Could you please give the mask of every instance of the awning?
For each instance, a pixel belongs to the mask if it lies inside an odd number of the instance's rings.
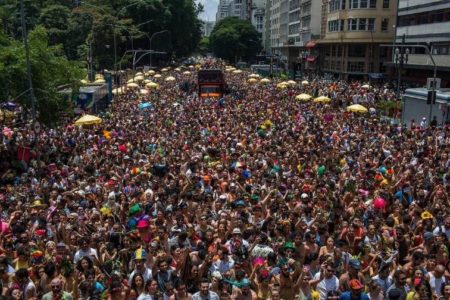
[[[311,40],[306,43],[306,48],[312,48],[316,46],[316,43],[313,41]]]
[[[307,62],[314,62],[316,58],[317,57],[310,56],[308,57],[307,58]]]

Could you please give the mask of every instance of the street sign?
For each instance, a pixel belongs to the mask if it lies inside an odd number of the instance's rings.
[[[433,88],[433,84],[435,90],[439,90],[441,85],[441,79],[439,78],[427,78],[427,88],[428,90],[432,90]]]

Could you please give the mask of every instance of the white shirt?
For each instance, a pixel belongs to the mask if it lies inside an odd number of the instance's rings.
[[[323,278],[318,284],[316,290],[318,291],[320,298],[320,300],[325,300],[327,297],[327,293],[330,291],[337,291],[339,287],[339,279],[334,275],[330,278]],[[318,274],[320,278],[320,273],[317,273],[315,278]]]
[[[85,256],[87,256],[91,258],[93,263],[95,259],[98,259],[98,255],[96,250],[92,248],[90,248],[86,251],[80,249],[75,253],[74,258],[74,263],[76,264],[79,260]]]
[[[436,227],[433,231],[433,235],[436,236],[440,234],[442,232],[446,234],[447,238],[450,238],[450,229],[446,229],[444,225]]]
[[[138,271],[135,268],[132,272],[129,277],[129,283],[131,284],[133,278],[136,273],[142,274],[142,276],[144,280],[145,283],[152,278],[152,270],[146,267],[144,272],[142,273]]]
[[[391,277],[390,274],[387,278],[383,279],[380,278],[378,273],[376,276],[372,277],[372,281],[373,280],[380,286],[384,293],[386,293],[388,289],[393,283],[392,275]]]
[[[229,257],[227,261],[222,260],[218,260],[213,263],[212,264],[209,269],[212,274],[215,271],[217,271],[221,273],[222,274],[233,268],[234,264],[234,260],[233,259]]]
[[[209,291],[207,296],[202,296],[201,292],[199,291],[192,296],[192,300],[218,300],[220,299],[218,295],[215,292]]]

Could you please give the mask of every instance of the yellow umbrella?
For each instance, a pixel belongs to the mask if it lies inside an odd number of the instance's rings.
[[[188,69],[189,68],[190,69],[194,69],[195,67],[193,65],[189,65]]]
[[[182,71],[181,70],[180,68],[175,68],[174,70],[178,72]]]
[[[331,102],[331,99],[325,96],[321,96],[319,97],[314,99],[314,103],[327,103]]]
[[[163,68],[162,70],[161,68],[161,72],[167,72],[169,70],[167,68]]]
[[[259,74],[255,74],[253,73],[247,76],[250,78],[258,78],[261,76]]]
[[[149,93],[149,91],[145,89],[140,89],[139,93],[142,95],[145,95]]]
[[[149,82],[153,82],[149,79],[145,79],[144,82],[146,84],[151,83]]]
[[[103,79],[98,79],[93,82],[96,84],[104,84],[106,81]]]
[[[296,84],[296,82],[292,80],[290,80],[286,82],[288,85],[295,86]]]
[[[183,75],[189,75],[192,73],[190,71],[187,71],[183,72]]]
[[[163,76],[160,74],[156,74],[152,77],[156,78],[160,78]]]
[[[307,101],[311,99],[313,97],[307,94],[303,93],[298,95],[294,98],[297,100]]]
[[[151,76],[155,74],[156,72],[153,70],[149,70],[147,73],[147,75]]]
[[[368,111],[369,110],[365,107],[359,104],[353,104],[355,105],[351,105],[347,107],[347,111],[352,112],[367,113]]]
[[[234,69],[233,74],[239,74],[243,72],[240,70],[235,70]]]
[[[115,95],[119,95],[124,94],[122,93],[126,90],[123,88],[116,88],[112,90],[112,93]]]
[[[175,77],[171,76],[169,76],[165,78],[165,81],[175,81],[176,80]]]
[[[128,82],[127,87],[132,88],[137,88],[140,86],[136,83],[132,82],[130,83],[129,84]]]
[[[305,81],[302,81],[302,85],[309,85],[309,82],[307,80],[303,80]]]
[[[259,81],[262,83],[270,83],[270,79],[264,78]]]
[[[160,87],[159,86],[157,83],[151,82],[146,84],[146,88],[152,89]]]
[[[75,120],[75,125],[89,125],[98,124],[102,123],[102,119],[96,116],[86,114],[76,121]]]
[[[141,72],[137,72],[135,75],[135,77],[139,76],[143,76],[143,73]]]
[[[258,80],[255,78],[250,78],[249,80],[248,78],[248,83],[256,83]]]
[[[277,83],[277,88],[281,89],[285,89],[289,86],[285,83],[283,82],[278,84]]]
[[[129,83],[133,83],[136,81],[133,79],[134,78],[130,79],[126,82]]]
[[[135,76],[134,79],[135,81],[139,82],[144,80],[144,76],[140,75],[139,76]]]

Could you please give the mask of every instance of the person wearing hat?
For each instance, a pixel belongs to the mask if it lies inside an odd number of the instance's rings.
[[[364,281],[364,277],[362,273],[360,271],[362,267],[360,262],[358,258],[353,258],[349,260],[348,267],[348,271],[342,274],[339,279],[340,290],[343,291],[348,291],[349,289],[349,282],[353,279],[359,280],[362,284]]]
[[[353,279],[348,282],[349,290],[342,293],[340,297],[340,300],[369,300],[369,299],[368,295],[364,292],[363,293],[364,287],[364,286],[360,281],[356,279]]]
[[[131,283],[133,278],[135,274],[140,274],[142,275],[145,282],[144,283],[151,279],[152,279],[152,269],[147,267],[146,265],[147,261],[147,252],[142,248],[138,248],[134,253],[133,260],[134,264],[134,268],[132,272],[130,274],[128,278],[130,283]]]
[[[225,243],[225,247],[228,249],[229,253],[233,253],[238,249],[244,249],[249,250],[250,246],[248,242],[244,239],[242,237],[242,233],[240,228],[236,227],[232,230],[231,234],[232,238]]]

